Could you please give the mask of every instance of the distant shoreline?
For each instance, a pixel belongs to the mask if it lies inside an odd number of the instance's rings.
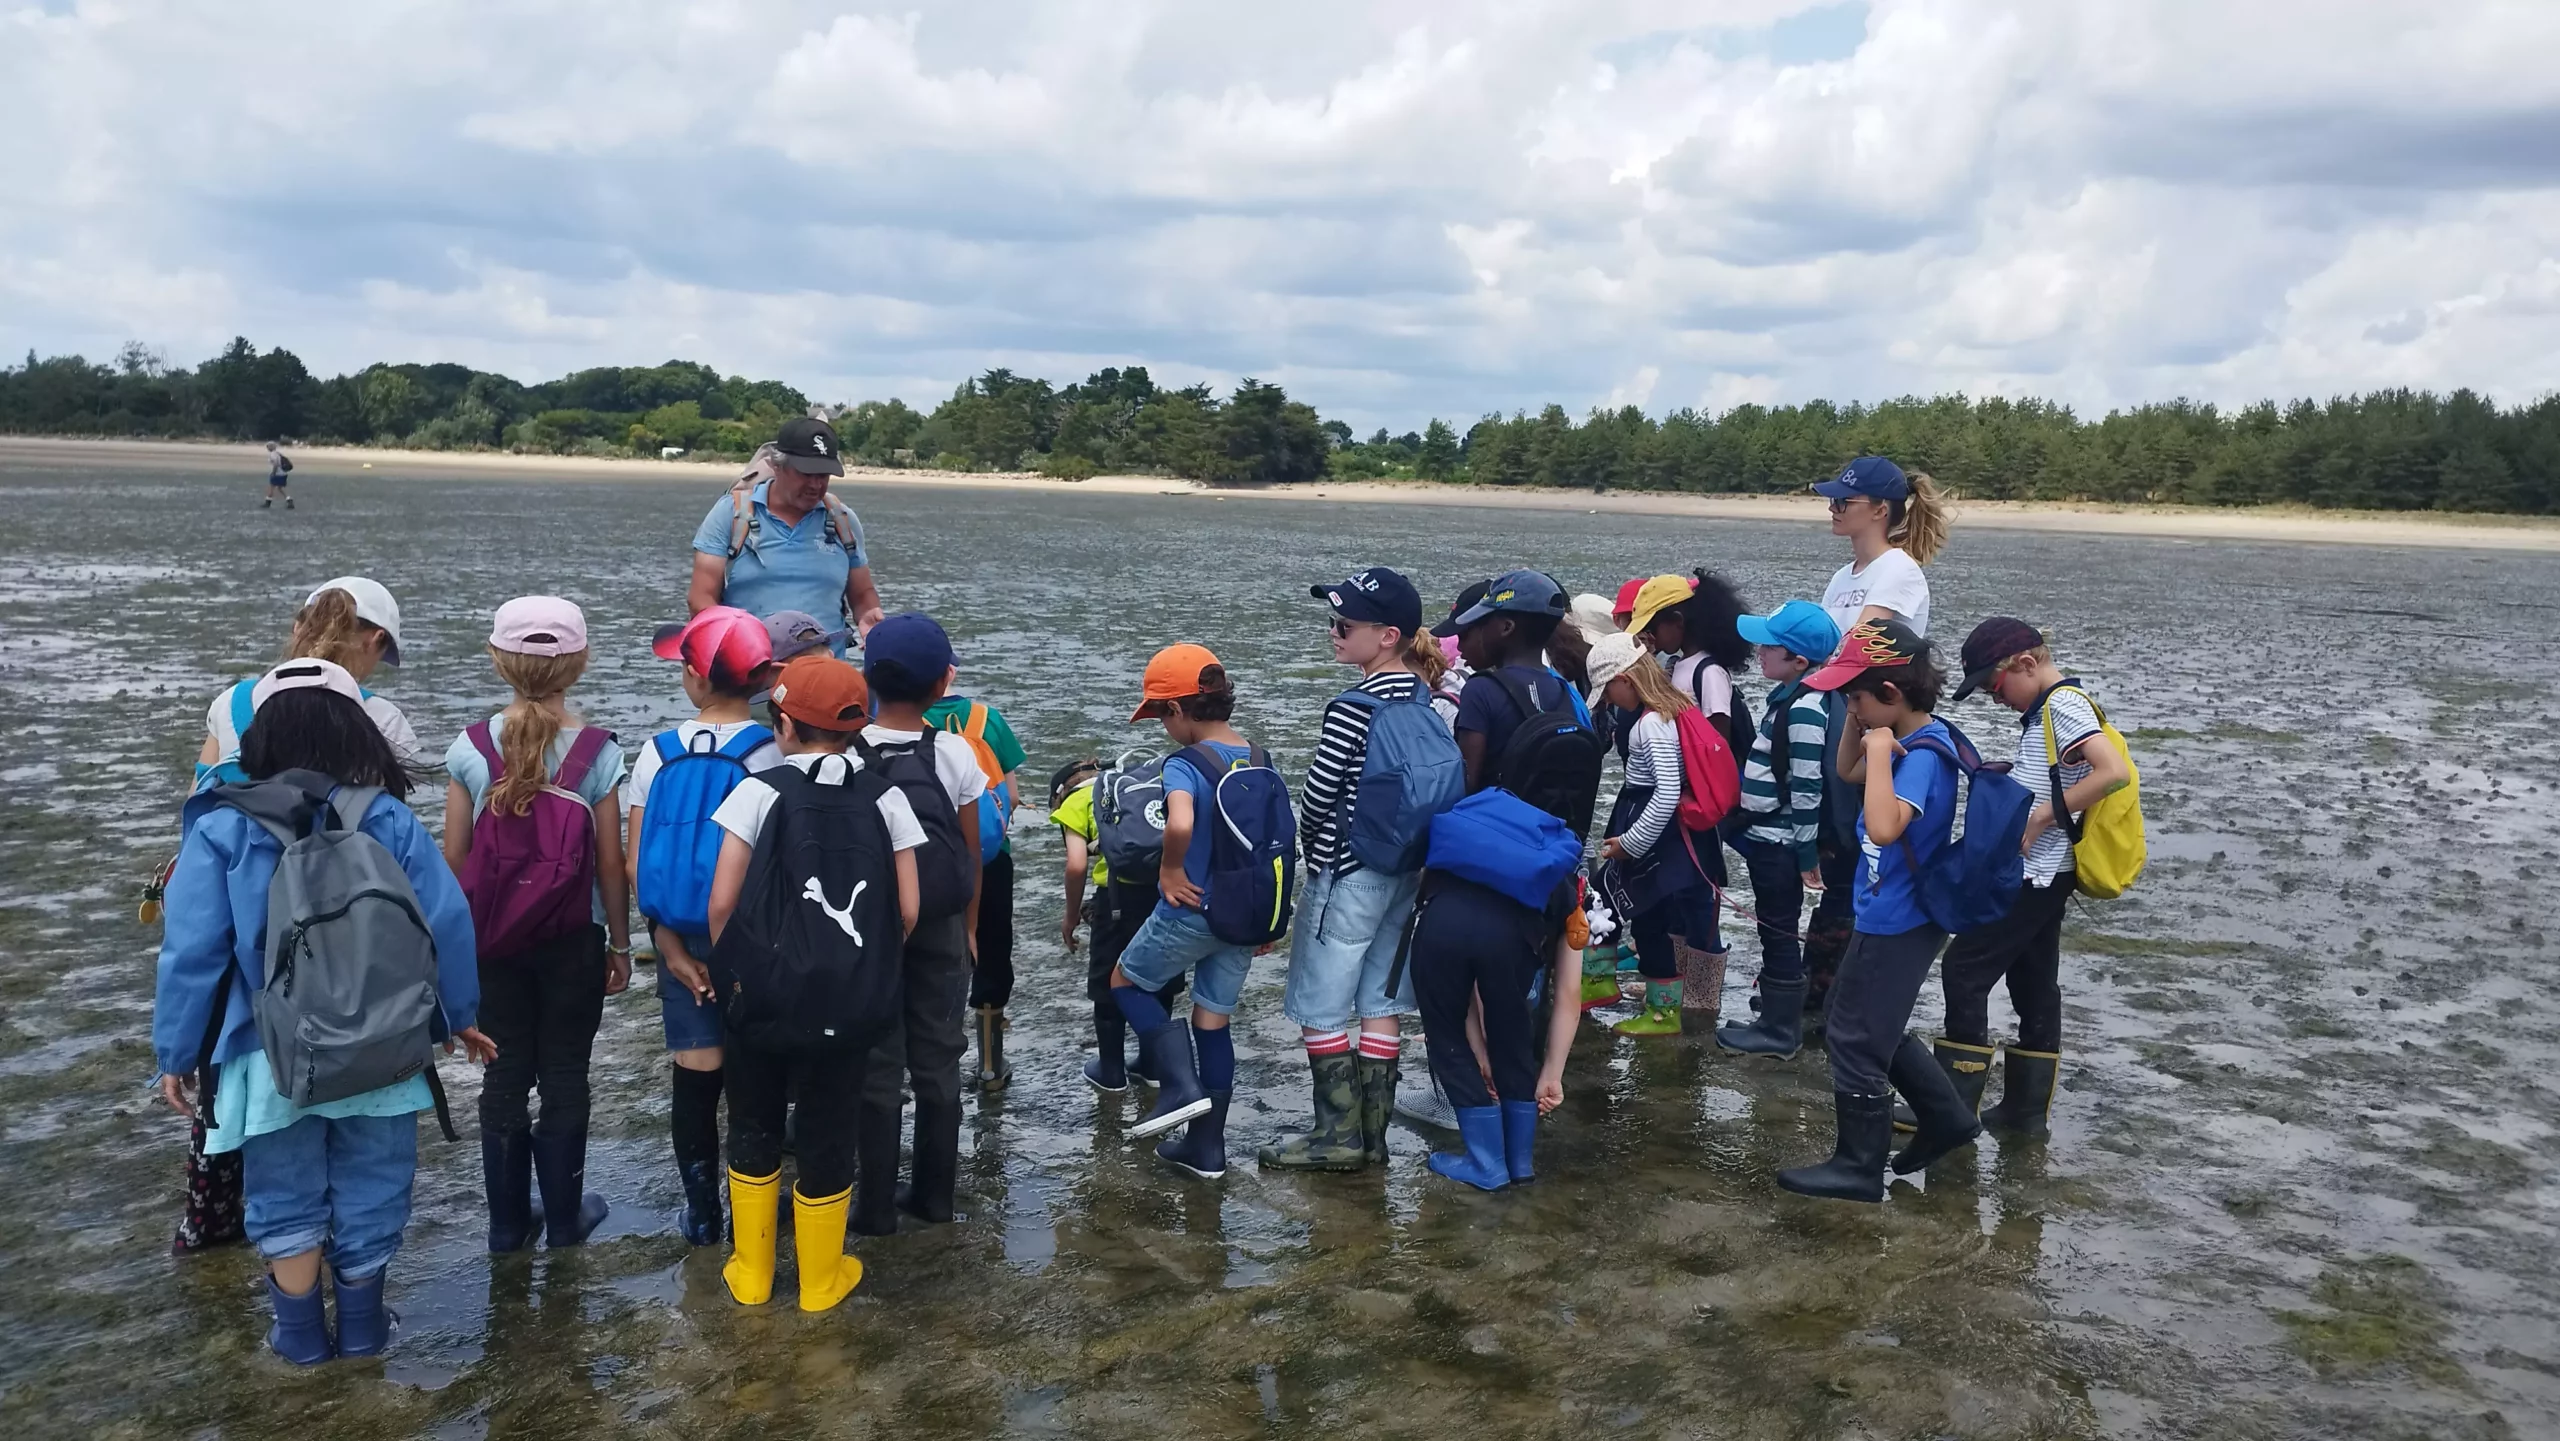
[[[2535,516],[2479,516],[2426,512],[2335,512],[2289,507],[2232,508],[1970,500],[1958,498],[1957,525],[2010,530],[2208,540],[2428,547],[2560,554],[2560,519]],[[951,489],[1183,496],[1215,501],[1430,505],[1564,512],[1637,514],[1818,524],[1822,504],[1810,496],[1728,495],[1635,491],[1592,492],[1423,482],[1325,481],[1273,488],[1216,488],[1170,476],[1101,476],[1074,483],[1028,473],[994,474],[849,467],[845,479],[854,484]],[[735,463],[472,452],[385,450],[350,447],[292,447],[299,477],[435,470],[451,476],[654,479],[713,488]],[[0,436],[0,464],[57,463],[83,468],[169,469],[237,465],[252,486],[264,472],[262,445],[173,441],[97,440]]]

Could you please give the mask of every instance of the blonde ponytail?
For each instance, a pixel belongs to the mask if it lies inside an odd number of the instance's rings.
[[[1436,690],[1449,668],[1436,638],[1425,628],[1406,638],[1399,659],[1420,678],[1426,690]]]
[[[1921,471],[1908,474],[1909,493],[1906,500],[1894,504],[1895,516],[1889,524],[1886,538],[1919,564],[1926,566],[1943,549],[1948,537],[1951,519],[1947,495],[1939,489],[1932,476]]]
[[[505,775],[491,787],[485,799],[486,808],[520,816],[528,814],[535,799],[550,779],[547,752],[563,728],[547,702],[562,695],[581,678],[589,657],[584,650],[556,656],[539,656],[494,650],[490,652],[498,674],[516,694],[502,714],[504,722],[500,739]]]
[[[1672,720],[1693,708],[1693,702],[1674,685],[1669,673],[1648,653],[1621,675],[1631,684],[1642,707]]]
[[[332,588],[320,592],[295,616],[285,659],[323,659],[362,675],[368,668],[365,663],[374,656],[377,628],[359,618],[354,597],[346,590]]]

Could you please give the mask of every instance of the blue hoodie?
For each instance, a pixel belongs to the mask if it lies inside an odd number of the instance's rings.
[[[165,891],[165,938],[159,957],[153,1029],[154,1052],[162,1074],[192,1074],[199,1064],[206,1027],[227,968],[237,963],[223,1029],[210,1058],[216,1064],[260,1050],[250,991],[262,983],[269,886],[282,854],[273,838],[248,816],[200,796],[190,801],[184,844]],[[435,843],[409,807],[386,795],[375,798],[360,827],[389,850],[405,871],[435,940],[445,1035],[475,1025],[478,997],[476,942],[467,899]]]

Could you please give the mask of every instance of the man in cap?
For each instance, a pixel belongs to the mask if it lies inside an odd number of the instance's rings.
[[[688,604],[693,613],[724,603],[763,617],[794,609],[815,616],[838,616],[858,631],[867,631],[883,614],[864,546],[864,532],[856,515],[827,490],[829,478],[844,474],[839,441],[829,422],[804,416],[788,420],[696,530]],[[843,643],[839,638],[831,649],[841,655]]]

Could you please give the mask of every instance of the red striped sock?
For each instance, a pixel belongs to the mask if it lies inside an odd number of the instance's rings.
[[[1389,1060],[1396,1059],[1400,1052],[1400,1034],[1362,1031],[1358,1044],[1358,1054],[1367,1059]]]
[[[1305,1049],[1310,1056],[1325,1056],[1345,1054],[1351,1050],[1351,1041],[1346,1031],[1336,1031],[1327,1033],[1308,1033],[1303,1038]]]

